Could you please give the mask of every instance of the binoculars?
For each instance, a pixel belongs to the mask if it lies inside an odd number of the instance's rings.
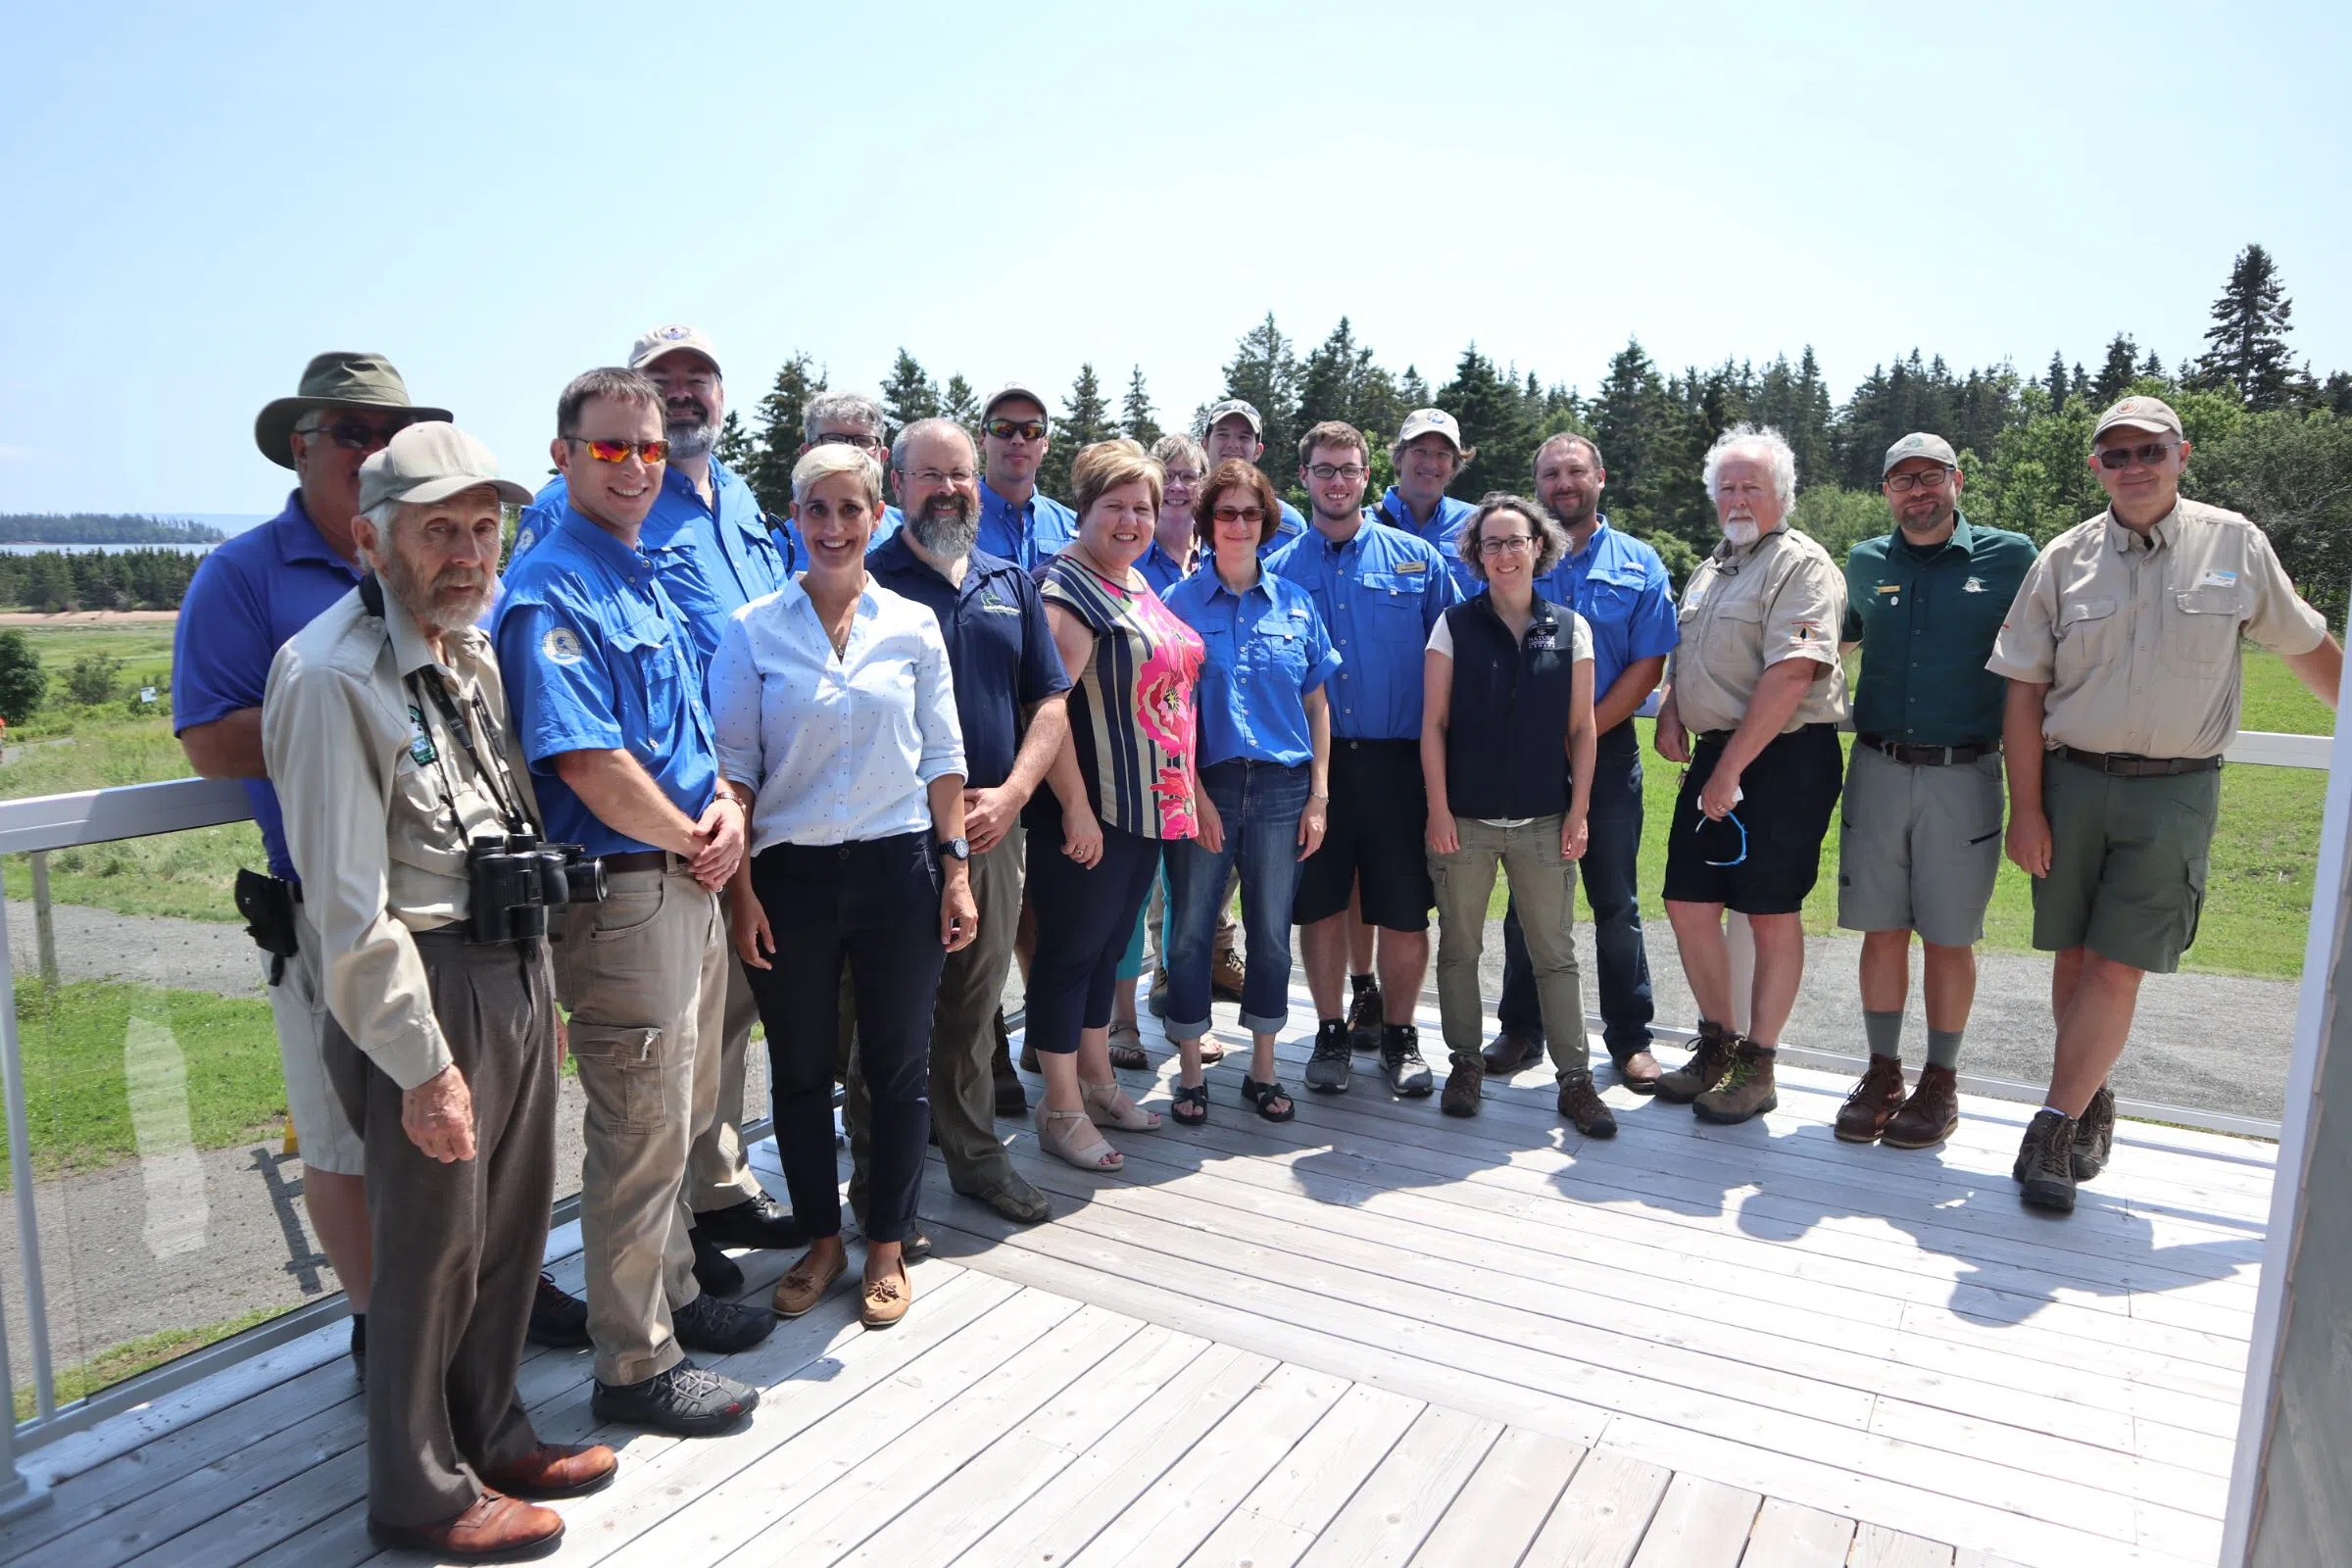
[[[476,943],[497,943],[545,937],[548,909],[571,904],[600,903],[608,896],[603,862],[586,857],[583,845],[542,843],[534,834],[486,835],[469,841],[467,851],[470,903],[467,939]]]

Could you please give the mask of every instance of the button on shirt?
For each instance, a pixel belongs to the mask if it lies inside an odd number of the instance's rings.
[[[221,544],[202,559],[185,593],[175,628],[172,684],[175,733],[219,720],[235,711],[263,707],[271,662],[277,651],[320,612],[351,592],[360,579],[356,568],[335,555],[307,514],[297,489],[276,517]],[[263,836],[271,874],[291,881],[297,877],[287,847],[278,796],[270,779],[241,780]]]
[[[1016,564],[975,550],[968,555],[961,586],[954,584],[916,555],[905,538],[894,538],[868,553],[867,572],[883,587],[931,611],[948,651],[965,758],[965,786],[974,789],[998,789],[1009,778],[1031,708],[1070,688],[1035,581]]]
[[[2283,656],[2308,653],[2328,635],[2324,619],[2298,596],[2262,530],[2240,514],[2182,499],[2143,539],[2105,512],[2052,540],[2027,573],[1985,667],[1996,675],[2048,686],[2043,725],[2047,744],[2163,759],[2220,756],[2236,737],[2241,695],[2240,635]]]
[[[1403,531],[1417,535],[1437,549],[1464,599],[1481,590],[1483,584],[1472,574],[1458,554],[1458,539],[1464,525],[1477,509],[1475,504],[1441,495],[1428,524],[1414,522],[1410,510],[1397,488],[1392,484],[1384,494],[1378,508],[1378,519]]]
[[[964,775],[964,752],[947,648],[931,611],[869,580],[855,609],[844,650],[837,655],[813,601],[796,581],[732,616],[709,674],[721,775],[758,792],[749,823],[754,855],[776,845],[834,846],[931,830],[927,786],[938,777]]]
[[[1840,640],[1862,643],[1861,665],[1851,701],[1857,732],[1910,744],[1950,747],[1987,744],[2000,736],[2007,683],[1983,667],[2004,616],[2035,556],[2031,541],[2023,534],[1974,525],[1960,515],[1948,540],[1923,549],[1910,544],[1898,530],[1854,544],[1844,568],[1847,608]]]
[[[1848,706],[1835,643],[1845,615],[1844,578],[1823,548],[1808,536],[1784,525],[1742,550],[1724,543],[1692,572],[1678,612],[1682,641],[1672,659],[1672,693],[1682,724],[1700,733],[1738,728],[1766,668],[1790,658],[1825,664],[1833,673],[1811,681],[1783,734],[1808,724],[1841,721]]]
[[[698,820],[713,799],[717,774],[700,662],[694,655],[687,623],[646,557],[569,507],[553,531],[508,573],[492,631],[521,751],[535,773],[550,839],[583,844],[591,857],[655,849],[604,825],[554,771],[553,758],[570,751],[627,751],[681,812]]]
[[[1612,528],[1601,516],[1584,550],[1567,557],[1535,583],[1538,596],[1575,610],[1588,625],[1593,657],[1593,699],[1597,706],[1630,664],[1671,654],[1680,640],[1670,577],[1656,550],[1647,543]]]
[[[1312,528],[1266,560],[1266,569],[1306,590],[1343,662],[1329,692],[1333,736],[1343,740],[1417,740],[1421,727],[1423,646],[1439,615],[1461,597],[1436,549],[1415,535],[1371,519],[1370,514],[1347,542],[1336,545]]]
[[[444,660],[437,660],[412,616],[395,601],[377,618],[354,591],[321,613],[280,651],[270,673],[262,719],[265,758],[281,790],[293,859],[304,875],[304,914],[320,941],[326,1005],[354,1043],[405,1090],[433,1078],[452,1061],[412,934],[462,920],[470,912],[466,840],[511,830],[499,790],[528,817],[534,810],[529,779],[509,725],[500,676],[487,636],[472,626],[443,636]],[[432,697],[409,688],[407,677],[438,683],[467,726],[474,754],[459,740]],[[485,779],[474,757],[505,771],[496,788]],[[472,706],[477,698],[490,719],[486,729]]]
[[[1312,760],[1312,742],[1304,698],[1323,687],[1342,662],[1309,595],[1295,583],[1261,567],[1257,582],[1238,596],[1226,585],[1209,561],[1166,595],[1167,609],[1199,632],[1206,649],[1196,699],[1201,729],[1200,767],[1239,760],[1295,767]]]
[[[1041,493],[1033,493],[1028,503],[1015,508],[983,479],[980,485],[981,511],[975,548],[1032,570],[1066,548],[1075,539],[1077,518],[1072,509]]]

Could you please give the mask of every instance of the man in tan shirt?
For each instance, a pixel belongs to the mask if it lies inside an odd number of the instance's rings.
[[[2160,399],[2127,397],[2101,415],[2088,463],[2111,499],[2109,509],[2052,540],[2026,576],[1985,666],[2010,681],[2003,727],[2011,804],[2007,855],[2034,878],[2034,947],[2054,952],[2055,1062],[2046,1104],[2028,1127],[2014,1170],[2027,1204],[2071,1213],[2078,1182],[2096,1176],[2111,1152],[2114,1101],[2106,1080],[2129,1035],[2142,975],[2173,972],[2196,931],[2218,801],[2222,754],[2236,736],[2241,687],[2241,636],[2280,654],[2313,694],[2333,707],[2341,672],[2341,650],[2284,573],[2265,535],[2246,517],[2180,497],[2189,448],[2177,413]]]
[[[1706,479],[1725,541],[1693,573],[1678,609],[1681,633],[1657,721],[1655,745],[1666,760],[1688,764],[1671,823],[1663,895],[1689,984],[1701,1011],[1697,1048],[1685,1067],[1661,1077],[1656,1092],[1709,1121],[1737,1123],[1777,1106],[1773,1061],[1801,981],[1804,954],[1800,907],[1818,876],[1820,850],[1842,781],[1843,759],[1836,732],[1847,703],[1836,646],[1845,610],[1843,574],[1818,543],[1788,527],[1796,481],[1793,454],[1778,431],[1743,424],[1724,433],[1706,458]],[[1721,921],[1726,908],[1748,916],[1756,957],[1745,1038],[1727,1029],[1734,1014],[1730,956]]]
[[[535,935],[487,940],[547,911],[475,907],[470,845],[537,831],[537,805],[509,724],[490,642],[474,625],[496,597],[503,502],[527,501],[527,490],[500,478],[489,452],[446,421],[408,424],[363,466],[353,539],[367,576],[279,650],[270,672],[262,713],[262,748],[283,808],[289,849],[320,950],[326,1070],[364,1144],[373,1253],[394,1263],[375,1279],[368,1399],[369,1528],[376,1541],[462,1558],[511,1552],[560,1538],[562,1518],[517,1496],[563,1497],[605,1484],[617,1464],[612,1449],[540,1444],[514,1388],[553,1200],[558,1024],[547,945]]]

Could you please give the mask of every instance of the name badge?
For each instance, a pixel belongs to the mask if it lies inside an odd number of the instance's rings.
[[[2205,571],[2199,580],[2198,587],[2234,587],[2238,579],[2238,574],[2233,570],[2213,569]]]
[[[1428,562],[1419,560],[1413,560],[1400,563],[1394,568],[1399,573],[1425,573],[1428,567]]]
[[[412,724],[412,738],[408,748],[409,754],[418,766],[428,765],[437,760],[437,750],[432,741],[421,710],[414,705],[408,710]]]

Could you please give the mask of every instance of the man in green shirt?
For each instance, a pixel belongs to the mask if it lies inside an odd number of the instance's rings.
[[[1936,434],[1912,433],[1887,449],[1882,486],[1895,525],[1888,535],[1855,544],[1847,558],[1844,648],[1864,647],[1853,702],[1854,731],[1840,835],[1839,925],[1864,932],[1859,985],[1871,1061],[1835,1122],[1840,1140],[1916,1150],[1941,1142],[1957,1123],[1956,1062],[1976,985],[1975,956],[2002,853],[2003,794],[2000,754],[2005,682],[1983,668],[2006,612],[2036,553],[2025,535],[1971,524],[1957,510],[1963,479],[1951,445]],[[1928,1052],[1916,1088],[1907,1092],[1900,1052],[1914,930],[1922,942]]]

